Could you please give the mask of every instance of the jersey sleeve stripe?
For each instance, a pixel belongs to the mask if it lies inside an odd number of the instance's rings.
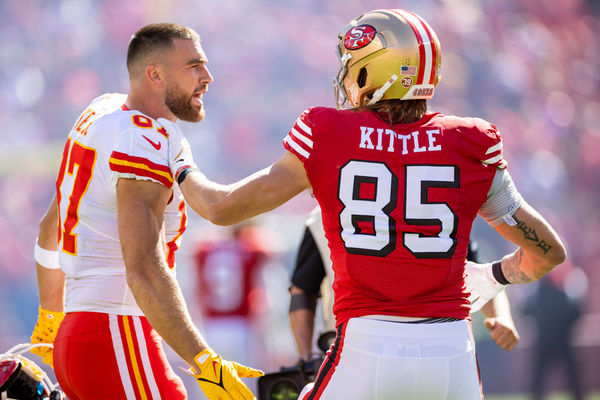
[[[289,135],[284,138],[284,145],[287,149],[291,151],[303,159],[308,159],[309,155],[310,155],[308,151],[304,150],[299,144],[297,144]]]
[[[126,161],[132,163],[139,164],[143,164],[150,169],[162,172],[168,174],[170,177],[170,170],[169,166],[164,165],[155,163],[146,158],[137,156],[132,156],[125,153],[119,152],[114,150],[111,155],[111,159],[118,160]]]
[[[300,132],[294,128],[292,128],[290,132],[293,137],[298,139],[305,143],[308,147],[312,149],[313,147],[313,141],[305,136]]]
[[[503,148],[503,144],[500,140],[500,142],[493,146],[489,147],[485,154],[490,154],[495,152]]]
[[[301,119],[301,117],[299,117],[296,122],[296,123],[300,129],[301,130],[305,132],[307,134],[311,136],[312,136],[312,132],[311,128],[304,123]]]
[[[502,160],[502,154],[497,154],[499,155],[483,160],[482,161],[487,164],[494,164]]]
[[[503,158],[502,154],[501,153],[496,156],[481,161],[485,164],[492,165],[493,165],[497,167],[498,168],[502,169],[506,168],[507,164],[507,163]]]
[[[132,156],[114,151],[113,152],[109,160],[109,166],[112,171],[136,175],[153,179],[161,183],[170,189],[173,184],[173,179],[169,167],[151,162],[151,161],[144,158]]]

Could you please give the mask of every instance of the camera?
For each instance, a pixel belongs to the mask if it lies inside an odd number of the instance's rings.
[[[317,346],[322,352],[308,361],[300,359],[296,365],[287,367],[281,367],[279,371],[266,374],[258,379],[258,400],[296,400],[305,385],[315,380],[316,376],[323,361],[324,361],[326,352],[334,341],[336,335],[336,331],[328,331],[321,334],[317,341]]]

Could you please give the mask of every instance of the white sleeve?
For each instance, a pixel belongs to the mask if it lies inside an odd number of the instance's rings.
[[[168,135],[165,129],[157,122],[147,117],[140,115],[132,115],[128,118],[124,118],[119,129],[118,137],[109,160],[109,165],[111,172],[111,180],[115,185],[119,178],[123,178],[143,180],[149,180],[160,183],[169,188],[173,187],[173,179],[169,165],[169,155]]]
[[[495,227],[505,222],[514,226],[515,222],[512,217],[524,201],[522,197],[516,188],[512,179],[509,173],[506,169],[497,169],[485,203],[481,207],[478,214],[485,219],[491,227]]]

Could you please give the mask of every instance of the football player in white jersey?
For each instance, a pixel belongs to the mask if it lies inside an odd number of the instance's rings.
[[[129,44],[127,59],[131,88],[129,95],[109,94],[98,97],[83,112],[68,135],[56,184],[56,196],[41,222],[35,255],[38,268],[40,312],[31,342],[54,342],[54,350],[39,351],[45,362],[53,364],[60,386],[71,400],[99,398],[126,399],[186,399],[187,395],[183,383],[168,364],[162,346],[162,338],[188,363],[201,388],[209,398],[228,399],[252,399],[253,395],[239,377],[258,377],[262,372],[221,358],[208,345],[192,321],[175,276],[175,254],[186,226],[185,203],[170,171],[168,134],[164,125],[177,130],[173,122],[179,119],[196,123],[204,117],[202,98],[212,80],[198,34],[190,28],[175,24],[162,23],[147,25],[134,34]]]

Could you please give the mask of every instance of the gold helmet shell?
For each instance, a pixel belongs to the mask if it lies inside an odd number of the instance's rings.
[[[334,81],[337,107],[342,108],[347,100],[353,108],[375,103],[382,99],[429,99],[433,96],[434,90],[440,79],[441,59],[441,50],[440,43],[433,29],[419,16],[409,11],[398,9],[381,9],[368,12],[353,20],[339,33],[337,51],[341,67]]]

